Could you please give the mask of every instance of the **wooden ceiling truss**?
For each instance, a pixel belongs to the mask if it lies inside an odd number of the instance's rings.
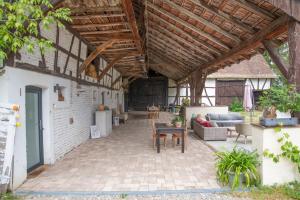
[[[123,77],[139,77],[150,68],[180,83],[186,82],[188,78],[200,71],[209,74],[227,66],[249,59],[254,55],[267,49],[274,59],[278,58],[277,52],[273,49],[287,40],[288,21],[292,18],[286,14],[288,9],[281,10],[279,5],[286,4],[283,0],[167,0],[116,0],[112,1],[106,0],[86,0],[76,1],[67,0],[56,3],[56,7],[69,7],[72,11],[73,22],[69,25],[95,49],[86,59],[80,67],[80,73],[98,56],[104,58],[108,63],[106,68],[101,71],[98,80],[102,79],[107,72],[113,67],[120,72]],[[287,71],[285,64],[278,60],[283,73]],[[300,14],[290,13],[296,20],[300,18]],[[300,5],[297,2],[292,5]]]

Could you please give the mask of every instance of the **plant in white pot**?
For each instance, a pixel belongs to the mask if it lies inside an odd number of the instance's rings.
[[[300,94],[296,92],[295,85],[290,85],[284,84],[282,85],[275,85],[273,86],[269,89],[263,92],[263,94],[259,99],[259,104],[265,109],[267,109],[271,111],[275,108],[276,110],[276,114],[277,118],[291,118],[291,113],[296,112],[300,112]]]
[[[216,152],[217,159],[216,165],[217,171],[217,177],[220,182],[224,185],[228,185],[233,189],[239,188],[244,186],[249,187],[254,186],[259,184],[260,180],[259,174],[257,169],[259,165],[258,157],[259,157],[256,151],[251,152],[244,149],[238,148],[235,147],[232,151]]]
[[[181,116],[177,116],[172,120],[172,124],[176,127],[178,128],[182,127],[183,120]]]

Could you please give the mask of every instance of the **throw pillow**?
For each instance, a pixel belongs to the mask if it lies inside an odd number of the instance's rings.
[[[212,126],[209,121],[205,121],[203,120],[200,124],[205,127],[212,127]]]

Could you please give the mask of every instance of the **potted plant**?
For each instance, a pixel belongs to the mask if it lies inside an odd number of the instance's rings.
[[[98,108],[100,112],[101,111],[104,111],[105,106],[103,105],[105,104],[99,104]]]
[[[225,185],[229,185],[233,190],[244,185],[248,187],[255,185],[259,182],[259,177],[257,169],[258,165],[259,167],[258,155],[256,151],[251,152],[243,149],[238,149],[235,147],[232,151],[218,152],[216,153],[217,157],[217,161],[216,165],[217,169],[217,177],[220,182]]]
[[[183,120],[181,116],[177,116],[172,120],[172,124],[176,127],[178,128],[182,127]]]
[[[275,108],[276,110],[276,114],[277,118],[291,118],[291,113],[300,111],[300,94],[296,92],[295,85],[290,85],[284,84],[282,85],[277,85],[273,86],[269,89],[263,92],[263,95],[259,97],[259,104],[266,110],[271,110]]]

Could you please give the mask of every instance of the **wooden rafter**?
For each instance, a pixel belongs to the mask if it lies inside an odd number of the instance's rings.
[[[182,73],[186,73],[187,69],[191,69],[191,66],[195,66],[195,63],[187,62],[187,61],[182,59],[182,58],[183,57],[179,58],[175,55],[171,53],[173,52],[166,50],[168,49],[161,49],[162,47],[157,44],[158,43],[154,44],[152,43],[150,47],[149,45],[149,49],[152,49],[153,53],[154,51],[158,53],[159,53],[168,59],[173,61],[173,62],[177,63],[178,67],[180,67],[182,69]]]
[[[207,52],[196,47],[191,43],[185,40],[173,33],[166,30],[156,29],[155,30],[154,26],[152,26],[148,29],[155,32],[159,35],[167,41],[165,42],[172,43],[172,42],[180,46],[186,50],[187,51],[198,52],[196,53],[205,54],[203,55],[196,55],[197,58],[203,61],[207,62],[208,60],[208,58],[204,57],[204,55],[208,57]],[[210,56],[209,58],[211,59],[215,58],[213,56],[209,55]],[[176,39],[177,40],[172,39],[172,37]],[[178,40],[179,42],[175,41]],[[183,44],[185,45],[182,45]]]
[[[73,15],[79,13],[84,13],[88,12],[92,13],[99,12],[122,12],[122,8],[118,6],[107,6],[91,7],[81,7],[83,6],[76,8],[71,8],[71,13],[72,11]]]
[[[268,12],[267,11],[263,9],[251,2],[246,0],[230,0],[230,1],[247,10],[249,10],[254,13],[261,17],[266,18],[269,20],[273,20],[275,17],[272,13]]]
[[[119,75],[113,82],[111,86],[112,87],[114,87],[116,83],[117,83],[122,79],[122,75]]]
[[[219,10],[216,8],[207,4],[200,0],[190,0],[191,2],[207,11],[208,11],[221,18],[222,19],[227,21],[231,23],[235,26],[241,29],[250,33],[254,33],[255,31],[253,28],[236,18],[235,18],[232,16],[225,13],[221,10]]]
[[[174,8],[178,10],[179,12],[184,14],[192,18],[206,26],[216,31],[221,34],[222,34],[228,38],[236,42],[237,43],[241,42],[240,38],[232,34],[209,21],[202,17],[196,14],[173,2],[169,0],[162,1],[170,5]]]
[[[115,41],[116,40],[110,40],[101,45],[96,48],[84,61],[80,67],[78,73],[78,75],[82,73],[91,62],[102,52],[106,49],[112,46]]]
[[[74,24],[70,26],[73,28],[97,28],[95,27],[99,28],[113,26],[127,25],[129,23],[121,21],[120,21],[118,22],[112,22],[104,23],[100,23],[94,24],[96,23],[86,24]]]
[[[220,50],[208,44],[204,41],[200,41],[198,40],[192,35],[186,32],[181,29],[180,29],[174,25],[170,23],[164,19],[157,16],[154,13],[150,12],[149,11],[150,16],[154,18],[155,20],[164,22],[168,26],[177,32],[186,37],[190,40],[197,44],[197,46],[203,47],[213,53],[219,55],[221,55]],[[208,51],[207,53],[209,53]]]
[[[149,39],[149,41],[152,43],[150,44],[156,46],[161,49],[159,50],[164,50],[166,52],[171,52],[172,49],[172,52],[175,56],[180,58],[184,61],[185,61],[191,65],[195,66],[200,63],[204,63],[196,60],[195,59],[195,58],[188,54],[188,52],[178,50],[177,48],[176,50],[176,46],[174,47],[173,48],[172,43],[170,44],[167,43],[162,40],[159,40],[159,39],[152,36],[150,36]]]
[[[121,17],[125,16],[125,13],[108,13],[99,12],[91,14],[79,15],[74,15],[70,17],[74,20],[79,20],[86,19],[84,20],[88,19],[89,20],[91,18],[98,18],[113,17]]]
[[[106,34],[119,33],[123,33],[130,32],[130,29],[117,29],[115,30],[110,30],[94,31],[87,31],[79,32],[81,36],[82,35],[97,35]]]
[[[136,55],[136,53],[131,54],[127,53],[123,54],[122,54],[116,57],[116,58],[109,62],[109,64],[103,69],[101,74],[99,75],[97,79],[98,79],[99,82],[106,74],[114,65],[115,64],[125,57],[128,56],[132,55]]]
[[[132,32],[134,40],[135,38],[135,43],[137,48],[139,52],[140,53],[144,52],[143,51],[141,43],[141,41],[137,24],[132,3],[132,1],[130,0],[121,0],[128,22],[130,25]]]
[[[160,14],[165,16],[179,23],[189,29],[190,29],[195,32],[213,42],[218,45],[227,50],[230,50],[230,48],[220,40],[209,34],[203,31],[191,24],[184,20],[183,20],[175,15],[164,10],[160,7],[152,3],[148,2],[148,6],[155,10],[155,11],[160,13]]]
[[[217,66],[227,61],[244,52],[248,52],[251,50],[255,49],[260,45],[262,41],[266,39],[270,39],[270,37],[275,37],[283,33],[284,32],[286,32],[287,28],[288,16],[284,15],[273,22],[264,29],[258,32],[255,36],[248,40],[243,42],[243,43],[233,49],[225,54],[221,57],[209,63],[200,66],[196,69],[193,71],[195,71],[202,68],[202,69],[206,69],[214,67],[216,67],[215,70],[219,69],[215,66]],[[184,77],[184,78],[180,80],[182,81],[187,78],[186,77],[190,76],[192,72],[191,73]]]

